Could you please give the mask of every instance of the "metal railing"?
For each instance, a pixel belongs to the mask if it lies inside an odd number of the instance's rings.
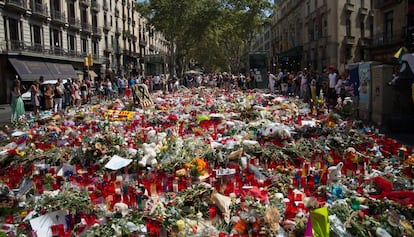
[[[11,6],[16,7],[22,9],[28,9],[28,4],[27,0],[6,0],[6,6]]]
[[[80,29],[81,27],[81,22],[79,18],[71,17],[69,17],[68,20],[69,26],[75,28]]]
[[[81,57],[81,53],[77,51],[64,49],[65,48],[51,46],[35,43],[25,41],[15,40],[9,40],[7,41],[3,41],[0,48],[3,53],[26,53],[35,54],[39,56],[48,56],[52,55],[57,56],[62,56],[72,58],[72,59],[83,60]]]
[[[33,14],[37,14],[38,15],[47,17],[48,15],[48,6],[46,4],[34,3],[32,7],[32,10]]]
[[[94,0],[91,2],[91,9],[94,11],[99,12],[100,10],[100,4],[96,2],[98,1]]]
[[[99,27],[93,27],[92,29],[92,33],[96,36],[101,36],[102,34],[102,29]]]
[[[66,23],[66,17],[65,13],[57,10],[54,10],[52,13],[52,20],[62,23]]]
[[[92,28],[91,24],[87,23],[82,23],[82,30],[83,32],[87,32],[91,33],[92,32]]]
[[[91,1],[89,0],[80,0],[80,3],[85,6],[89,7],[91,5]]]
[[[375,46],[380,46],[396,44],[400,43],[405,41],[407,36],[405,29],[405,27],[402,28],[402,29],[398,31],[388,32],[382,32],[374,35],[372,45]]]

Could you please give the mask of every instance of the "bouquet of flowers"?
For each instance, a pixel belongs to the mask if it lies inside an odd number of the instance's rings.
[[[186,163],[185,166],[189,173],[192,177],[199,177],[205,175],[207,172],[207,165],[206,161],[202,158],[194,158],[190,163]]]

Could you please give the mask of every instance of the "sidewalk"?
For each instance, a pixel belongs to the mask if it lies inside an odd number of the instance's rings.
[[[9,104],[0,104],[0,125],[4,126],[2,125],[9,123],[10,123],[11,115],[11,108]]]

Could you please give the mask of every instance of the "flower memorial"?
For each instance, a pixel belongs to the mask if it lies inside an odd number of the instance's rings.
[[[307,104],[296,98],[266,94],[262,90],[230,91],[207,88],[190,89],[183,88],[171,94],[152,93],[153,105],[145,109],[135,108],[128,98],[116,102],[85,106],[78,110],[68,110],[59,116],[44,112],[39,119],[22,120],[10,127],[5,125],[0,133],[0,164],[4,167],[0,172],[1,236],[155,236],[208,236],[229,237],[250,236],[254,237],[321,236],[414,236],[414,181],[414,155],[411,146],[390,138],[359,121],[352,120],[352,111],[347,100],[334,110],[328,110],[322,92],[313,103]]]

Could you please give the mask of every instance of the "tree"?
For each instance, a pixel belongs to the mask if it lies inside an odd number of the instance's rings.
[[[194,58],[212,70],[240,71],[241,57],[249,50],[254,35],[266,19],[266,12],[270,9],[271,5],[268,0],[153,0],[148,0],[144,2],[136,4],[136,8],[142,15],[148,19],[148,23],[153,26],[158,31],[162,32],[169,43],[169,54],[170,74],[174,75],[177,64],[180,72],[184,70],[189,58]]]

